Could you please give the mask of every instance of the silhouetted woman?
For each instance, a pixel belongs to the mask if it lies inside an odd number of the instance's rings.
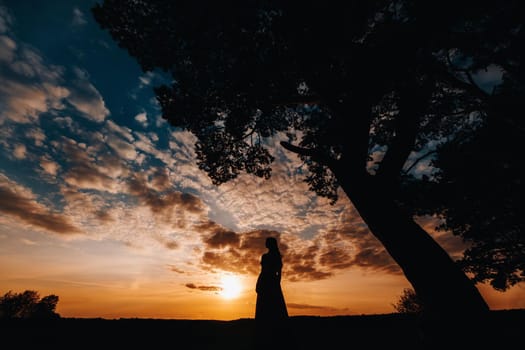
[[[256,303],[255,318],[257,321],[270,322],[281,321],[288,318],[288,314],[280,282],[281,282],[282,261],[276,238],[272,237],[268,237],[264,243],[269,252],[264,253],[261,258],[261,270],[257,280],[256,289],[257,296]]]

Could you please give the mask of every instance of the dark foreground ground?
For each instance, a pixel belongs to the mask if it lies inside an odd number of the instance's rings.
[[[457,322],[453,326],[446,322],[435,326],[438,330],[431,342],[421,336],[420,318],[398,314],[348,316],[330,317],[311,317],[307,316],[291,317],[287,323],[281,327],[263,328],[257,325],[253,319],[242,319],[230,321],[196,320],[120,319],[116,320],[63,318],[55,321],[32,321],[24,320],[0,322],[0,344],[19,349],[103,349],[107,348],[128,349],[248,349],[266,349],[270,350],[285,349],[301,350],[318,349],[432,349],[480,348],[510,349],[523,344],[525,328],[525,310],[508,310],[504,311],[492,311],[488,320],[484,321],[482,327]],[[459,348],[455,340],[457,334],[465,335],[464,342]],[[455,331],[456,335],[447,337]]]

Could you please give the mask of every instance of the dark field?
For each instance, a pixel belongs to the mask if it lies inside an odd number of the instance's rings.
[[[437,330],[434,340],[424,339],[421,335],[420,320],[416,317],[398,314],[348,316],[332,317],[311,317],[307,316],[291,317],[287,324],[277,329],[260,330],[253,319],[242,319],[230,321],[198,320],[120,319],[116,320],[64,318],[52,321],[21,320],[15,321],[3,321],[0,325],[0,336],[4,345],[9,344],[11,348],[26,349],[102,349],[106,348],[181,349],[319,349],[402,349],[459,348],[456,339],[457,334],[465,335],[461,348],[468,349],[476,344],[486,348],[513,348],[523,343],[525,332],[525,310],[509,310],[507,311],[491,311],[489,319],[485,321],[481,327],[463,323],[452,325],[448,322],[443,322],[433,328]]]

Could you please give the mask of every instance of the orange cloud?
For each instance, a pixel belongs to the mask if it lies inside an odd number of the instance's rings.
[[[128,180],[127,184],[130,194],[136,196],[141,203],[148,206],[154,214],[164,214],[168,220],[176,209],[179,219],[183,217],[185,212],[196,214],[205,214],[205,206],[199,198],[187,193],[173,191],[159,192],[150,186],[147,179],[141,174],[136,174]]]
[[[191,289],[196,289],[204,291],[220,291],[223,289],[220,287],[216,286],[212,286],[196,285],[192,283],[187,283],[185,286]]]

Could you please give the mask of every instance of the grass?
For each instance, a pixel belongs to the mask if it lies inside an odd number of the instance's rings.
[[[23,349],[35,348],[56,349],[127,348],[162,349],[166,348],[181,349],[211,349],[215,350],[258,349],[276,350],[281,349],[308,350],[349,349],[359,347],[370,349],[416,349],[443,348],[448,345],[455,349],[458,334],[464,335],[465,345],[479,344],[500,349],[510,348],[514,344],[522,342],[523,332],[525,324],[525,309],[520,310],[510,310],[492,311],[488,320],[480,326],[469,324],[443,322],[434,326],[436,336],[430,341],[422,336],[419,318],[411,315],[395,314],[345,316],[331,317],[298,316],[292,317],[282,327],[264,328],[258,327],[254,319],[241,319],[229,321],[205,320],[118,319],[114,320],[96,319],[63,318],[51,321],[26,320],[1,321],[0,334],[2,342]]]

